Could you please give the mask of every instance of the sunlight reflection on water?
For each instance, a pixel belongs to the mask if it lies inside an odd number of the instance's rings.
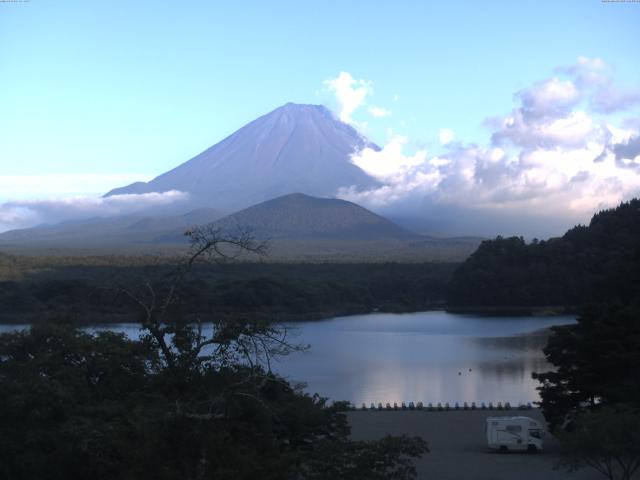
[[[541,351],[546,339],[545,329],[551,326],[576,322],[573,316],[551,317],[482,317],[470,315],[457,315],[439,311],[408,314],[375,314],[336,318],[321,322],[304,322],[289,324],[297,330],[297,341],[311,344],[310,352],[291,355],[278,363],[275,369],[291,380],[305,380],[308,392],[361,404],[409,401],[435,402],[509,402],[513,404],[538,400],[537,383],[531,377],[532,372],[550,369]]]
[[[573,316],[543,317],[490,317],[451,314],[440,311],[407,314],[390,314],[380,313],[335,318],[322,321],[287,323],[299,344],[310,344],[310,350],[283,357],[273,364],[273,369],[293,382],[307,382],[306,391],[339,400],[348,400],[355,403],[418,402],[495,402],[525,403],[538,400],[537,383],[530,374],[550,369],[541,350],[546,340],[546,330],[549,326],[575,323]],[[138,324],[115,324],[90,327],[90,331],[109,329],[124,332],[131,338],[139,337]],[[26,327],[26,325],[0,325],[0,333]]]

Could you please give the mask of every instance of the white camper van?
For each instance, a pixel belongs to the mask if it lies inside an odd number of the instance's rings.
[[[511,417],[488,417],[486,427],[487,440],[489,448],[502,452],[513,451],[522,451],[537,452],[542,451],[542,438],[544,434],[544,429],[542,424],[538,421],[529,417],[519,416],[513,416]]]

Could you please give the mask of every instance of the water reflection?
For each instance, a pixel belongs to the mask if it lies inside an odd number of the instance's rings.
[[[559,324],[574,323],[574,317],[522,317],[498,318],[448,314],[444,312],[425,312],[416,314],[380,314],[338,318],[323,322],[293,324],[298,332],[298,341],[311,344],[311,350],[305,354],[295,354],[276,365],[278,371],[291,379],[306,379],[308,391],[338,399],[346,399],[355,403],[402,402],[507,402],[516,403],[534,401],[539,398],[536,389],[538,385],[531,377],[532,371],[545,371],[549,369],[541,350],[546,341],[548,327]]]
[[[500,337],[482,337],[474,338],[473,341],[481,345],[487,346],[494,350],[500,350],[498,349],[523,351],[524,350],[541,351],[544,347],[550,334],[550,330],[546,328],[536,331],[512,336]]]
[[[448,314],[444,312],[422,312],[411,314],[375,314],[336,318],[324,321],[288,323],[287,327],[295,331],[299,343],[312,345],[309,351],[284,357],[273,365],[274,369],[294,382],[305,382],[307,391],[339,400],[349,400],[355,403],[418,402],[508,402],[513,404],[538,400],[537,383],[531,377],[532,372],[547,371],[550,367],[545,360],[541,350],[546,341],[548,326],[575,323],[574,317],[484,317]],[[124,332],[133,339],[139,336],[139,327],[136,323],[90,327],[90,331],[109,329]],[[0,332],[26,326],[0,326]]]

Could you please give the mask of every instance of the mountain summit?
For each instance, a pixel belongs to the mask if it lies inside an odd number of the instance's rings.
[[[146,183],[140,182],[110,191],[105,196],[177,190],[188,192],[196,205],[205,205],[228,211],[232,211],[280,196],[296,192],[317,196],[333,196],[340,187],[369,188],[377,184],[375,180],[349,160],[353,152],[366,147],[379,148],[360,135],[353,127],[338,120],[325,106],[288,103],[251,122],[220,142],[188,161]]]

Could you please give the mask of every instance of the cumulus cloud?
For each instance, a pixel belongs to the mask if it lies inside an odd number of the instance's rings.
[[[640,125],[629,121],[616,127],[616,117],[608,117],[601,112],[619,111],[623,106],[600,109],[598,97],[614,85],[610,68],[603,60],[581,57],[574,65],[556,68],[556,76],[542,80],[515,94],[516,106],[507,114],[490,118],[487,122],[492,131],[486,146],[453,141],[453,134],[443,129],[439,135],[443,151],[430,157],[423,151],[412,153],[407,149],[410,143],[405,137],[395,137],[379,152],[362,151],[353,156],[352,161],[382,182],[381,186],[365,192],[345,187],[338,193],[342,197],[375,208],[382,213],[405,216],[430,214],[437,221],[467,219],[474,228],[486,229],[465,232],[492,235],[498,233],[530,233],[535,222],[539,235],[558,234],[562,231],[549,231],[550,225],[567,227],[587,220],[593,212],[640,194]],[[508,217],[513,229],[509,232],[490,230]],[[480,224],[472,222],[472,218],[485,220]],[[456,219],[450,217],[455,210]]]
[[[383,180],[392,179],[393,176],[401,175],[407,171],[419,166],[425,162],[427,156],[426,151],[419,151],[411,156],[403,155],[403,146],[409,141],[407,137],[396,135],[390,140],[386,146],[379,150],[370,148],[366,148],[353,154],[351,159],[354,164],[358,166],[371,176]]]
[[[492,140],[494,144],[499,145],[509,142],[518,147],[531,148],[576,147],[580,147],[597,138],[603,133],[600,125],[594,125],[591,117],[585,112],[581,110],[573,111],[565,115],[529,118],[523,113],[522,109],[518,109],[502,119],[502,123],[499,129],[492,134]]]
[[[324,85],[329,91],[335,95],[339,108],[338,117],[344,122],[358,127],[363,131],[368,127],[367,122],[363,121],[357,122],[353,117],[354,113],[362,107],[367,107],[366,112],[372,117],[377,119],[389,116],[392,112],[387,108],[377,105],[368,105],[367,99],[373,95],[373,82],[361,79],[356,79],[348,72],[342,71],[336,78],[325,80]],[[398,95],[394,95],[394,100],[398,99]]]
[[[621,142],[613,145],[612,149],[619,166],[625,167],[640,168],[640,136],[634,136],[636,137],[631,137],[625,142]]]
[[[640,104],[640,89],[626,89],[615,85],[613,68],[602,59],[598,58],[579,57],[574,64],[557,68],[558,72],[571,76],[576,85],[580,87],[584,95],[588,97],[590,108],[595,112],[608,114],[620,111],[628,110]]]
[[[613,71],[612,67],[602,59],[597,57],[593,58],[583,56],[579,56],[574,64],[557,67],[556,71],[570,76],[575,79],[576,84],[583,88],[595,87],[606,84],[610,82]]]
[[[371,82],[366,81],[361,79],[357,81],[350,73],[342,71],[336,78],[327,80],[324,83],[328,89],[334,93],[340,105],[340,109],[339,116],[341,120],[347,123],[354,123],[352,115],[356,109],[365,104],[366,97],[372,93],[372,89]]]
[[[19,228],[24,228],[44,223],[54,223],[65,220],[76,220],[94,217],[107,217],[140,212],[153,207],[164,206],[188,200],[188,193],[173,190],[161,193],[128,194],[105,197],[93,197],[81,196],[53,199],[8,201],[0,205],[0,231]]]
[[[594,111],[601,113],[612,113],[620,111],[628,110],[640,103],[640,89],[632,90],[622,90],[610,85],[599,89],[594,93],[591,99],[591,104]]]
[[[536,84],[530,88],[522,91],[517,94],[521,101],[522,105],[521,112],[524,117],[542,117],[550,115],[556,115],[566,111],[577,103],[580,99],[580,94],[574,83],[570,80],[561,80],[557,78],[552,78]]]

